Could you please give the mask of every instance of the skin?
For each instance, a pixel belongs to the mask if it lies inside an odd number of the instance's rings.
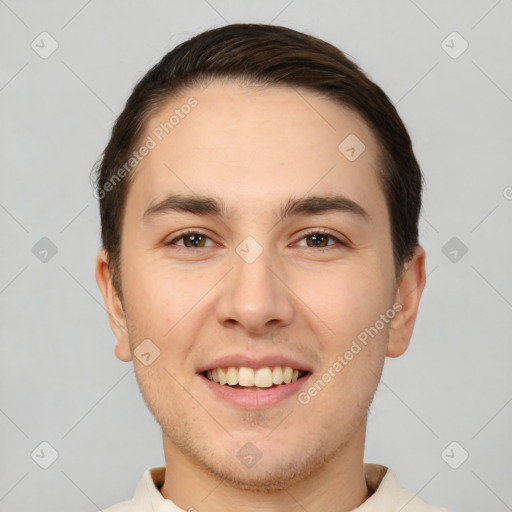
[[[398,357],[408,348],[425,282],[425,252],[419,245],[398,281],[394,274],[389,218],[382,190],[377,180],[378,145],[372,131],[358,115],[313,92],[285,87],[246,87],[232,81],[214,82],[204,89],[198,86],[165,104],[147,120],[145,137],[193,95],[199,103],[140,163],[129,189],[123,222],[121,256],[122,303],[114,288],[105,250],[97,255],[96,276],[116,339],[115,355],[122,361],[132,360],[143,396],[162,429],[167,471],[161,493],[186,511],[192,506],[203,512],[302,510],[313,512],[353,510],[368,498],[363,462],[367,412],[378,385],[385,357]],[[219,356],[241,352],[253,355],[272,353],[288,356],[311,365],[313,383],[348,349],[357,335],[393,306],[399,297],[402,310],[305,406],[293,396],[266,410],[244,411],[215,397],[196,373],[197,368]],[[171,212],[143,221],[144,211],[170,193],[208,195],[222,198],[232,212],[223,218]],[[278,220],[279,206],[290,197],[336,194],[347,196],[368,211],[368,221],[350,212],[333,211]],[[133,350],[147,337],[161,350],[158,358],[147,367],[134,357]],[[236,253],[236,247],[249,235],[264,249],[261,255],[250,265]],[[355,134],[367,147],[352,163],[337,148],[349,134]],[[236,457],[238,450],[251,441],[263,456],[249,469]],[[307,228],[323,228],[347,245],[322,237],[316,242],[303,234]],[[209,237],[195,248],[188,238],[177,238],[185,228],[193,228]]]

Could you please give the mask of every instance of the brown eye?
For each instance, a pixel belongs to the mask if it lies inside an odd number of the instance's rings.
[[[179,247],[190,248],[202,248],[206,247],[206,241],[211,239],[204,234],[200,232],[193,231],[189,231],[180,234],[180,235],[164,245],[167,245],[165,246],[176,245]],[[176,242],[183,240],[183,244],[179,244]]]
[[[316,233],[318,234],[309,235],[305,237],[308,241],[308,246],[311,247],[324,247],[328,245],[328,239],[333,237],[320,233]],[[309,241],[313,241],[310,245]]]
[[[301,240],[307,240],[306,245],[309,248],[327,248],[333,246],[342,245],[342,246],[346,245],[339,239],[330,233],[319,230],[315,230],[305,234]],[[334,241],[334,243],[329,243],[329,239]]]

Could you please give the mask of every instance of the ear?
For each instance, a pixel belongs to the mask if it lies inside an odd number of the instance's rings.
[[[389,357],[397,357],[403,354],[408,347],[412,334],[419,306],[420,299],[425,285],[426,276],[425,271],[425,259],[426,257],[424,249],[418,245],[415,249],[413,256],[409,261],[405,263],[404,267],[397,290],[396,301],[401,307],[393,319],[390,324],[389,339],[386,355]]]
[[[97,256],[96,263],[96,280],[103,296],[107,311],[111,328],[117,340],[114,352],[118,359],[127,362],[131,360],[133,356],[130,346],[126,319],[122,303],[113,284],[111,272],[108,263],[108,255],[105,249],[101,249]]]

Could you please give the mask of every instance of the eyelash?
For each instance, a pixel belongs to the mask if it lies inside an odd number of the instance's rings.
[[[316,229],[312,229],[304,233],[300,239],[301,240],[310,236],[317,234],[326,236],[334,240],[337,243],[323,247],[317,246],[315,247],[305,247],[318,250],[325,250],[336,247],[337,245],[342,246],[347,246],[347,244],[324,229]],[[204,233],[198,230],[190,229],[181,233],[176,237],[163,245],[168,246],[175,245],[175,242],[185,238],[190,235],[199,235],[206,238],[211,240],[211,238]],[[187,249],[192,250],[195,248],[191,248],[184,246],[177,246],[181,249]],[[203,249],[207,247],[198,247],[195,249]]]

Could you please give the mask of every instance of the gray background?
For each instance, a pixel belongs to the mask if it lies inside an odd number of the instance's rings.
[[[428,280],[411,346],[402,358],[388,360],[370,415],[365,460],[392,466],[402,484],[424,499],[463,512],[512,510],[511,375],[512,288],[511,199],[512,71],[511,0],[429,2],[417,0],[375,1],[245,1],[211,0],[175,1],[0,1],[0,147],[1,171],[0,206],[1,244],[0,285],[1,342],[1,408],[0,511],[93,511],[130,497],[144,469],[164,463],[160,431],[141,399],[131,365],[118,361],[113,354],[114,340],[94,277],[94,259],[100,243],[98,210],[89,181],[89,171],[107,142],[113,124],[136,81],[173,46],[203,30],[235,22],[262,22],[288,26],[323,38],[350,54],[389,95],[408,127],[427,183],[421,226],[421,242],[427,251]],[[32,41],[48,51],[51,41],[43,30],[59,43],[56,51],[45,59],[31,47]],[[42,441],[47,441],[59,455],[47,470],[39,467],[52,461],[52,452]],[[44,236],[51,240],[58,252],[45,254]]]

